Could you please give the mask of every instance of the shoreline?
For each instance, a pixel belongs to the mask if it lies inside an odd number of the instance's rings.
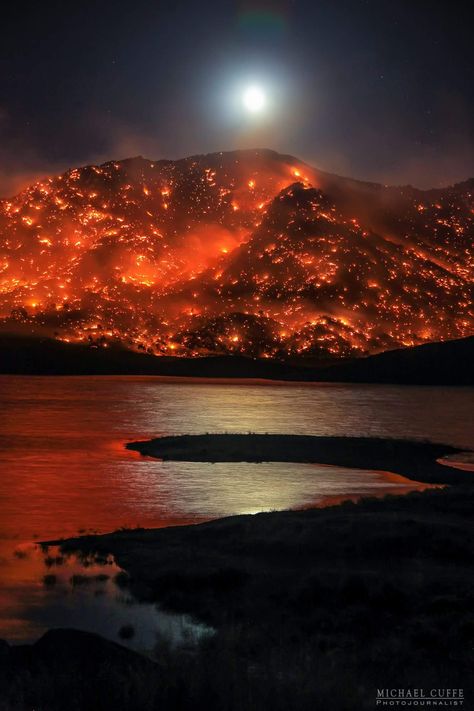
[[[34,378],[43,379],[47,378],[58,379],[97,379],[102,380],[125,379],[142,380],[164,384],[228,385],[285,386],[329,387],[350,386],[366,388],[371,387],[418,388],[425,390],[436,388],[459,390],[469,389],[474,391],[474,382],[435,382],[383,380],[315,379],[290,379],[254,376],[227,375],[223,376],[193,375],[163,375],[143,372],[84,372],[16,372],[0,371],[0,378]]]
[[[126,572],[128,589],[139,602],[153,602],[172,613],[184,613],[219,630],[234,623],[235,617],[249,616],[259,627],[263,616],[263,629],[274,622],[275,606],[284,606],[289,584],[297,591],[309,575],[326,581],[323,586],[329,596],[332,584],[338,589],[344,579],[361,578],[368,589],[377,588],[379,576],[403,591],[403,596],[420,595],[420,609],[425,609],[426,599],[442,595],[447,585],[451,596],[455,592],[459,565],[463,574],[471,578],[472,541],[465,534],[474,501],[474,488],[470,486],[451,486],[395,495],[349,500],[328,507],[235,515],[199,523],[153,529],[134,529],[41,542],[42,547],[59,546],[64,554],[74,553],[88,560],[112,554],[117,565]],[[446,573],[438,580],[440,565]],[[324,605],[331,605],[329,597],[324,599]],[[422,564],[423,576],[417,577]]]
[[[294,708],[308,709],[299,680],[302,668],[310,677],[313,700],[320,698],[322,688],[331,700],[336,689],[331,682],[335,662],[344,672],[344,689],[362,710],[371,690],[383,684],[389,687],[402,683],[404,687],[443,685],[470,690],[469,675],[472,665],[472,562],[474,558],[474,533],[472,523],[474,492],[472,473],[459,472],[450,479],[455,485],[381,498],[368,498],[327,507],[232,516],[202,523],[157,529],[134,529],[46,542],[42,545],[59,545],[64,554],[74,553],[94,562],[112,554],[117,565],[126,572],[121,581],[138,602],[151,602],[166,611],[191,615],[216,631],[192,653],[157,649],[155,662],[165,661],[166,674],[178,685],[189,683],[190,674],[206,699],[209,688],[227,690],[235,681],[245,679],[265,699],[260,708],[275,708],[273,691],[278,694],[282,680],[288,680],[288,693]],[[420,443],[403,443],[418,452],[418,465],[425,464],[425,472],[450,474],[449,469],[432,461],[440,446],[444,453],[455,448]],[[118,673],[119,666],[108,643],[102,643],[105,661]],[[378,455],[390,445],[396,453],[401,441],[377,441]],[[68,644],[74,644],[83,633],[67,631]],[[129,671],[120,671],[121,684],[129,684]],[[61,659],[61,646],[54,642],[55,658]],[[74,660],[66,669],[73,675],[78,665]],[[348,708],[327,702],[326,708]],[[438,671],[442,663],[442,682]],[[460,479],[471,485],[459,485]]]
[[[48,683],[70,692],[72,686],[91,689],[91,699],[110,692],[102,674],[118,689],[126,690],[137,681],[165,701],[162,708],[175,708],[167,703],[169,689],[189,688],[190,682],[202,704],[198,708],[208,708],[209,692],[220,695],[215,711],[223,707],[232,683],[244,684],[261,701],[250,708],[313,709],[323,694],[325,708],[337,711],[348,708],[333,682],[334,664],[344,672],[344,699],[350,693],[352,708],[370,709],[374,690],[380,687],[462,688],[468,697],[472,692],[472,561],[474,557],[473,519],[474,487],[452,487],[339,505],[329,508],[235,516],[194,525],[151,530],[138,529],[52,542],[66,554],[77,553],[90,563],[110,554],[125,573],[120,582],[140,602],[151,602],[170,612],[187,614],[213,628],[214,634],[193,648],[174,649],[158,644],[151,659],[93,634],[71,629],[51,630],[32,646],[0,646],[8,674],[13,672],[21,688],[31,689],[32,670],[39,689]],[[309,676],[310,687],[300,684],[302,673]],[[283,702],[277,707],[275,699],[283,693]]]
[[[171,611],[190,613],[208,624],[219,625],[219,620],[186,593],[178,592],[187,578],[201,578],[199,563],[202,541],[206,541],[204,555],[213,560],[209,586],[229,567],[229,558],[234,559],[230,566],[232,571],[242,568],[241,573],[245,580],[248,573],[248,561],[241,551],[226,550],[224,558],[216,556],[215,545],[230,536],[237,542],[242,535],[246,546],[249,541],[247,536],[263,527],[265,540],[268,524],[273,536],[276,532],[284,549],[300,548],[290,529],[297,532],[306,521],[319,527],[327,521],[332,531],[343,522],[350,520],[355,528],[363,527],[364,535],[373,538],[385,519],[391,531],[394,524],[402,525],[405,518],[414,528],[446,525],[444,520],[452,517],[451,506],[467,509],[469,500],[474,501],[474,473],[441,464],[437,460],[466,451],[447,445],[388,439],[339,437],[319,437],[292,435],[249,435],[185,435],[128,443],[126,447],[143,455],[165,460],[219,462],[247,461],[260,462],[265,453],[271,452],[272,461],[310,463],[372,470],[384,476],[402,477],[421,486],[408,491],[343,498],[325,505],[248,514],[237,514],[195,523],[154,528],[140,528],[119,530],[108,533],[77,536],[40,542],[40,546],[58,546],[65,552],[88,556],[112,554],[119,566],[129,573],[130,589],[140,602],[158,602]],[[166,599],[167,582],[164,589],[165,599],[159,589],[169,577],[171,581],[171,600]],[[161,560],[174,572],[159,572]],[[417,473],[411,476],[406,468],[409,460]],[[207,560],[203,577],[209,574]],[[362,544],[355,530],[357,546]],[[377,547],[376,559],[384,545]],[[372,518],[380,519],[374,528]],[[415,542],[413,528],[409,536]],[[376,564],[385,564],[382,557]],[[207,540],[214,542],[207,548]],[[386,467],[378,466],[382,460]],[[309,461],[317,455],[317,461]]]
[[[33,645],[0,647],[19,684],[28,689],[32,669],[40,685],[57,683],[59,669],[68,691],[77,678],[82,689],[103,665],[119,689],[127,689],[138,675],[141,687],[149,689],[149,677],[156,680],[155,698],[167,698],[168,688],[185,688],[190,679],[200,698],[206,702],[210,689],[225,699],[231,685],[244,683],[264,701],[253,708],[273,708],[282,687],[289,696],[281,708],[313,709],[323,690],[330,701],[336,691],[332,681],[335,661],[344,672],[344,690],[361,710],[373,689],[379,686],[432,687],[441,684],[438,669],[442,663],[444,687],[470,689],[469,674],[472,667],[472,563],[474,559],[474,529],[472,523],[474,473],[452,469],[436,462],[437,458],[461,451],[453,447],[400,440],[272,435],[203,435],[166,438],[131,444],[131,448],[162,455],[165,442],[167,457],[208,461],[219,456],[223,462],[266,456],[283,461],[306,461],[312,457],[354,467],[409,472],[418,479],[448,480],[451,485],[403,494],[350,500],[328,507],[237,515],[200,523],[156,529],[131,529],[39,543],[47,555],[48,546],[59,546],[63,555],[76,554],[88,569],[112,556],[120,570],[120,588],[129,600],[156,605],[165,612],[189,616],[215,631],[192,648],[173,649],[158,642],[151,658],[129,650],[102,637],[72,629],[49,631]],[[311,681],[309,707],[306,690],[300,683],[301,669]],[[92,692],[95,698],[101,689],[101,682],[93,681]],[[328,701],[325,708],[348,708]]]

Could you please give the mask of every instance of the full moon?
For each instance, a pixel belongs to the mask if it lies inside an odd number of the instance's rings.
[[[266,98],[264,92],[260,87],[256,86],[249,86],[244,92],[242,98],[243,103],[245,107],[249,112],[256,113],[261,111],[264,107],[266,102]]]

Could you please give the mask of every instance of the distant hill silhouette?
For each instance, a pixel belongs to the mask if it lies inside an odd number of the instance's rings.
[[[310,367],[303,362],[282,362],[269,359],[255,359],[238,356],[214,356],[197,358],[159,357],[126,349],[119,345],[104,347],[65,343],[54,339],[30,337],[7,334],[0,337],[0,373],[9,374],[90,375],[120,374],[125,375],[152,375],[206,378],[256,378],[273,380],[417,384],[474,385],[474,337],[396,350],[331,366]]]
[[[397,349],[347,363],[335,365],[326,369],[321,369],[320,374],[321,379],[333,381],[368,382],[418,384],[474,385],[474,337],[437,343],[432,343],[410,348]]]

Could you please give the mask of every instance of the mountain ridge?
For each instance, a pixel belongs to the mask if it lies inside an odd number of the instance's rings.
[[[445,189],[427,190],[366,183],[320,171],[293,157],[263,148],[192,156],[182,159],[153,161],[139,157],[79,168],[37,183],[10,200],[0,201],[0,327],[7,331],[25,325],[35,331],[78,342],[119,339],[129,347],[159,354],[201,355],[235,353],[253,356],[282,357],[296,353],[323,354],[336,358],[367,354],[400,346],[466,336],[474,332],[472,305],[474,179]]]

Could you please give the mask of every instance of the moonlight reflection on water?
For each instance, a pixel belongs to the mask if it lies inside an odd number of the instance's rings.
[[[124,448],[124,443],[169,434],[216,432],[263,432],[323,435],[351,435],[427,439],[466,448],[473,447],[470,418],[474,401],[474,389],[347,385],[166,382],[159,378],[133,377],[0,377],[0,381],[2,424],[0,431],[0,454],[3,472],[0,481],[0,555],[4,572],[0,586],[0,637],[23,638],[51,623],[51,609],[45,609],[44,566],[32,553],[20,557],[26,541],[51,539],[89,531],[105,532],[124,526],[155,527],[191,523],[238,513],[254,513],[264,510],[318,506],[350,497],[408,491],[417,484],[380,473],[315,465],[275,463],[211,463],[166,462],[142,457]],[[84,590],[76,591],[76,601],[88,600],[94,609],[103,603]],[[115,635],[118,629],[109,596],[104,596]],[[46,593],[49,600],[57,599],[62,584]],[[63,610],[55,623],[65,625],[64,605],[55,608]],[[105,620],[107,616],[96,611],[95,618]]]

